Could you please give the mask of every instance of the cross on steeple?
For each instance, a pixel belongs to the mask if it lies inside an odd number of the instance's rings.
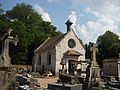
[[[68,33],[71,29],[71,26],[73,23],[68,19],[69,20],[65,23],[67,26],[67,31]]]

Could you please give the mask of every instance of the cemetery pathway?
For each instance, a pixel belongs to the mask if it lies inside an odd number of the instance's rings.
[[[43,88],[47,88],[49,83],[52,83],[57,82],[57,81],[59,77],[46,77],[44,78],[38,78],[37,77],[38,81]]]

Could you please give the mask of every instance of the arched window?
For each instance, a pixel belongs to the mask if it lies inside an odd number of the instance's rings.
[[[47,65],[50,65],[51,63],[51,53],[48,53],[47,56]]]
[[[41,54],[39,54],[38,59],[38,65],[41,65]]]

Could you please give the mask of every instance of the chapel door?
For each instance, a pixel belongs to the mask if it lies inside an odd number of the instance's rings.
[[[69,60],[68,65],[68,70],[69,74],[74,74],[75,66],[75,61],[73,60]]]

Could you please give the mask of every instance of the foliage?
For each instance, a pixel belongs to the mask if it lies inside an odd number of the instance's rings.
[[[3,13],[3,9],[1,7],[1,2],[0,4],[0,15]]]
[[[102,63],[102,59],[103,60],[107,58],[114,58],[118,57],[118,56],[120,52],[120,45],[119,36],[116,34],[108,30],[109,31],[106,31],[103,35],[99,36],[97,40],[98,50],[97,57],[100,63]],[[102,64],[101,65],[102,67]]]
[[[57,31],[57,28],[53,26],[50,22],[46,22],[42,20],[40,15],[31,7],[33,6],[23,3],[21,4],[17,4],[17,5],[13,7],[13,9],[6,12],[6,14],[4,14],[0,15],[0,33],[1,35],[3,31],[4,33],[4,28],[9,27],[13,29],[12,35],[15,36],[17,34],[19,37],[19,41],[17,46],[15,47],[12,45],[10,45],[10,55],[12,60],[12,64],[31,64],[32,62],[32,58],[34,54],[34,50],[48,37],[51,37],[56,36],[61,34],[61,32]]]
[[[79,38],[79,40],[82,46],[84,47],[83,41]]]
[[[89,44],[85,44],[85,51],[86,49],[85,58],[87,59],[91,59],[91,51],[92,43],[90,41]]]

